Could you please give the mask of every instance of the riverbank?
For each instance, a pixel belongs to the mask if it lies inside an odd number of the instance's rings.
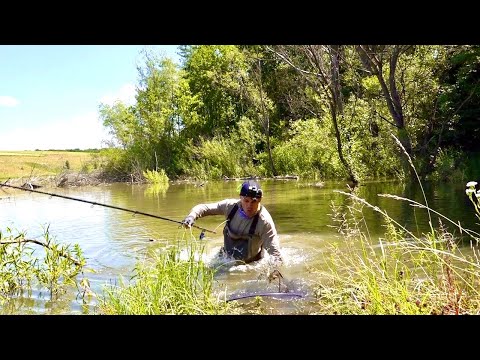
[[[72,171],[64,171],[57,175],[39,176],[31,176],[7,179],[4,183],[15,186],[35,188],[44,187],[48,188],[57,187],[75,187],[88,185],[93,186],[105,185],[120,182],[132,182],[127,179],[110,176],[103,172],[98,170],[89,173]],[[252,176],[233,178],[224,177],[223,181],[239,181],[251,179],[260,180],[298,181],[300,176],[292,175],[286,175],[284,176],[276,176],[271,178]],[[193,179],[184,178],[182,179],[173,180],[174,183],[192,183],[202,187],[206,181],[200,181]],[[311,185],[319,187],[323,186],[323,182],[317,182]]]
[[[70,171],[65,171],[57,175],[39,176],[12,178],[2,182],[11,185],[21,187],[26,187],[35,188],[44,187],[48,188],[55,187],[71,187],[91,185],[94,186],[107,184],[117,182],[120,180],[115,178],[110,178],[100,171],[96,171],[89,173]]]

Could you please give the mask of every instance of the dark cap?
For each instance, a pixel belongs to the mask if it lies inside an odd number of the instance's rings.
[[[240,196],[248,196],[248,197],[260,199],[261,198],[263,193],[259,185],[256,181],[252,180],[248,180],[243,183],[240,192]]]

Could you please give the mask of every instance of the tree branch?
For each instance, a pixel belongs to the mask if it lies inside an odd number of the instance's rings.
[[[0,245],[18,244],[21,243],[28,243],[28,242],[37,244],[38,245],[42,246],[51,250],[53,250],[52,247],[45,243],[38,240],[32,239],[27,239],[23,238],[25,239],[20,239],[13,241],[0,241]],[[61,256],[70,260],[76,265],[78,266],[82,266],[82,263],[81,263],[67,254],[62,250],[60,252],[59,250],[60,257]]]

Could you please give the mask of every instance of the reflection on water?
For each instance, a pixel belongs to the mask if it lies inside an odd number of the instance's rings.
[[[9,227],[23,231],[31,238],[40,238],[45,227],[49,225],[49,233],[60,243],[79,244],[87,260],[88,271],[84,274],[90,281],[90,288],[98,294],[102,294],[103,285],[115,283],[120,276],[128,279],[136,262],[150,258],[152,254],[170,243],[191,235],[198,239],[201,230],[193,228],[190,235],[177,223],[101,206],[21,191],[9,190],[0,194],[0,209],[1,229]],[[332,204],[345,209],[352,203],[350,198],[333,190],[349,191],[344,183],[325,182],[321,187],[299,181],[269,181],[260,181],[265,194],[262,201],[274,218],[279,234],[285,262],[280,269],[283,283],[290,291],[304,294],[304,298],[280,299],[266,297],[262,299],[272,313],[299,313],[308,311],[312,294],[311,285],[317,280],[311,268],[322,269],[324,258],[333,244],[341,250],[345,243],[332,225]],[[182,183],[174,184],[163,190],[144,185],[115,184],[93,187],[44,189],[58,194],[156,215],[180,222],[195,204],[237,197],[238,182],[209,182],[200,186]],[[196,220],[196,225],[212,230],[217,234],[205,232],[206,262],[218,270],[215,280],[218,292],[227,295],[278,291],[279,283],[268,279],[268,262],[263,260],[253,265],[235,265],[218,259],[217,254],[223,242],[221,232],[224,219],[219,215]],[[413,207],[407,202],[377,196],[387,193],[406,197],[425,204],[419,185],[408,186],[392,182],[376,182],[360,185],[355,194],[385,211],[398,222],[419,236],[429,230],[429,219],[425,210]],[[12,299],[3,309],[3,313],[48,314],[94,314],[97,299],[93,297],[84,300],[79,298],[76,287],[57,299],[51,299],[36,291],[29,295]],[[424,189],[429,206],[465,227],[478,230],[472,207],[465,195],[465,184],[439,185],[425,184]],[[369,237],[374,240],[383,235],[385,229],[381,215],[365,206],[360,214],[365,218]],[[432,225],[438,226],[438,218],[432,215]],[[450,227],[454,234],[459,235],[458,230]],[[248,298],[239,301],[259,301]]]
[[[156,184],[148,184],[144,191],[145,197],[149,197],[153,198],[156,197],[160,197],[165,198],[169,186],[162,183],[158,183]]]

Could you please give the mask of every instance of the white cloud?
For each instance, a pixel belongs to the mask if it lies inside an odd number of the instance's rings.
[[[30,128],[17,128],[5,133],[0,133],[0,150],[33,150],[38,149],[42,150],[53,149],[77,149],[100,148],[104,146],[102,142],[110,137],[98,118],[98,114],[94,112],[90,112],[82,115],[73,117],[64,121],[51,122],[44,125]]]
[[[11,107],[17,106],[20,102],[15,98],[10,96],[0,96],[0,106]]]
[[[110,140],[111,137],[103,126],[97,112],[92,111],[76,116],[72,116],[66,119],[49,121],[43,124],[26,128],[15,128],[10,131],[0,131],[0,150],[33,150],[38,149],[42,150],[53,149],[76,149],[101,148],[105,146],[104,140]],[[122,86],[114,93],[108,93],[99,100],[104,104],[113,105],[115,101],[120,101],[126,105],[133,105],[135,101],[136,90],[134,85],[127,83]],[[15,98],[7,96],[0,96],[0,106],[14,106],[20,103]]]
[[[113,105],[115,101],[120,101],[126,105],[134,105],[135,101],[136,90],[134,84],[127,83],[121,87],[114,93],[110,93],[103,96],[100,100],[100,102],[111,106]]]

